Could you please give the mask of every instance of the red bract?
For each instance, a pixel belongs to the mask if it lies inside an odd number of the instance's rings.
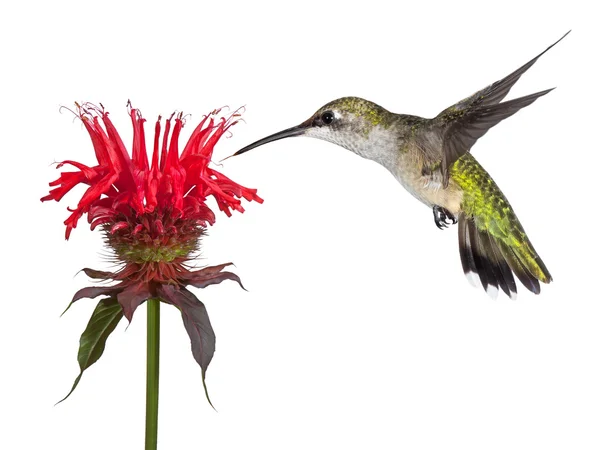
[[[55,187],[41,201],[60,200],[78,184],[89,186],[65,222],[67,238],[85,213],[92,229],[101,226],[105,233],[106,243],[111,247],[120,266],[114,273],[84,268],[85,273],[92,278],[116,283],[109,286],[94,286],[85,288],[76,293],[71,303],[85,297],[103,297],[82,338],[99,329],[98,322],[109,318],[112,322],[104,324],[111,332],[122,315],[131,321],[135,309],[148,298],[158,298],[163,302],[175,305],[181,310],[185,326],[191,338],[193,355],[202,368],[203,377],[214,350],[214,334],[204,306],[186,287],[191,286],[201,288],[227,280],[240,281],[236,274],[222,271],[229,263],[193,271],[187,264],[195,256],[206,225],[215,223],[215,215],[205,203],[209,195],[215,199],[220,210],[231,216],[231,210],[244,211],[240,200],[263,202],[254,189],[245,188],[209,166],[215,145],[224,133],[240,119],[237,111],[227,118],[218,117],[219,109],[201,119],[180,155],[178,141],[185,121],[182,113],[170,115],[161,131],[161,117],[156,121],[151,161],[147,153],[143,119],[139,110],[128,105],[133,128],[133,141],[130,156],[119,134],[102,106],[85,103],[76,105],[76,113],[90,135],[98,164],[91,167],[69,159],[59,163],[57,169],[69,164],[77,170],[62,173],[50,186]],[[109,332],[90,340],[101,344],[100,355]],[[81,366],[82,373],[97,358]],[[120,305],[121,312],[114,312],[115,305]]]

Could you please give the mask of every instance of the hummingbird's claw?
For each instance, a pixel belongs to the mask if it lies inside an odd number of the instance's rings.
[[[438,205],[434,205],[433,209],[434,219],[436,226],[441,230],[445,229],[450,225],[456,224],[457,220],[452,213],[451,213],[446,209]]]

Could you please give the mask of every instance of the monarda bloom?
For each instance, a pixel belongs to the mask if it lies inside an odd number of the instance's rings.
[[[210,195],[214,198],[220,210],[230,217],[232,210],[243,212],[241,200],[263,202],[254,189],[245,188],[209,166],[215,144],[240,118],[237,112],[226,118],[220,117],[218,109],[202,119],[180,153],[178,143],[185,120],[182,113],[174,114],[163,122],[159,116],[154,128],[153,149],[150,160],[147,151],[143,117],[139,110],[127,105],[133,128],[132,150],[130,155],[104,108],[87,103],[82,105],[76,104],[76,112],[90,136],[98,164],[91,167],[69,159],[60,163],[56,167],[72,166],[75,170],[62,172],[59,178],[49,184],[54,188],[41,201],[60,200],[79,183],[89,186],[65,222],[67,239],[84,214],[93,229],[100,227],[118,265],[118,270],[110,272],[84,268],[84,272],[93,279],[113,283],[83,288],[76,293],[70,305],[81,298],[103,296],[82,336],[79,354],[80,374],[74,383],[75,388],[84,370],[96,361],[102,353],[107,338],[124,315],[130,322],[137,307],[148,299],[154,298],[177,307],[181,311],[185,328],[190,336],[193,356],[201,367],[203,380],[215,349],[215,337],[205,307],[187,287],[201,288],[227,280],[233,280],[241,284],[237,275],[223,270],[229,263],[193,271],[189,263],[197,254],[206,226],[215,222],[215,215],[205,202]]]

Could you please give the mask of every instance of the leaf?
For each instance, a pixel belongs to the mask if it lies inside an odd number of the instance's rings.
[[[110,336],[123,316],[123,312],[121,306],[115,297],[101,299],[96,307],[80,339],[80,345],[78,355],[78,360],[80,368],[80,372],[76,379],[69,393],[61,400],[57,404],[67,399],[76,388],[85,370],[95,363],[102,355],[104,351],[107,338]]]
[[[245,291],[245,289],[239,277],[235,274],[231,272],[223,272],[212,274],[204,274],[200,272],[195,272],[193,276],[190,277],[186,280],[188,284],[198,288],[204,288],[210,285],[218,284],[226,280],[231,280],[236,281]]]
[[[240,279],[236,274],[229,272],[220,272],[226,267],[233,264],[231,263],[227,263],[219,265],[207,267],[197,271],[191,272],[186,278],[186,283],[198,288],[204,288],[213,284],[218,284],[226,280],[231,280],[236,281],[245,291],[245,289]]]
[[[61,316],[65,314],[69,309],[73,303],[83,298],[94,298],[100,295],[109,295],[111,296],[121,291],[123,288],[118,285],[116,286],[92,286],[83,288],[76,292],[71,301],[67,307],[63,312]]]
[[[200,366],[202,373],[202,381],[206,397],[210,405],[214,408],[209,396],[205,380],[206,371],[214,355],[216,338],[206,309],[203,303],[198,300],[195,295],[184,288],[177,288],[171,285],[163,285],[159,287],[159,294],[163,300],[176,306],[181,310],[184,326],[190,338],[193,357]]]
[[[234,264],[230,262],[214,266],[209,266],[204,268],[197,272],[195,273],[203,272],[201,273],[214,274],[220,272],[226,267]]]
[[[130,323],[134,313],[138,306],[152,296],[148,284],[144,282],[139,282],[128,287],[117,295],[118,302],[122,307],[125,316]]]
[[[89,277],[95,279],[100,279],[104,280],[111,279],[116,275],[113,273],[104,271],[100,271],[93,269],[87,268],[82,269],[82,271]]]
[[[90,286],[81,289],[77,291],[72,300],[74,302],[82,298],[94,298],[100,295],[110,295],[114,293],[114,291],[119,291],[124,288],[117,286]]]

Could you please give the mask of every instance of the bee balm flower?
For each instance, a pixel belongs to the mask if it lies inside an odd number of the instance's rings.
[[[182,113],[174,114],[162,124],[160,116],[154,127],[153,149],[150,160],[147,153],[143,118],[139,110],[127,105],[133,128],[133,141],[130,155],[104,108],[87,103],[76,106],[76,112],[90,136],[98,164],[91,167],[72,160],[62,161],[56,168],[71,166],[76,170],[62,172],[59,178],[49,184],[54,188],[41,201],[60,200],[78,184],[88,185],[87,189],[65,222],[67,239],[85,214],[92,230],[101,226],[107,244],[113,251],[120,268],[114,272],[83,269],[93,279],[114,281],[113,285],[87,287],[77,292],[71,303],[85,297],[105,296],[101,301],[103,309],[112,307],[114,328],[123,314],[130,322],[137,307],[149,298],[159,298],[162,302],[172,304],[181,310],[186,329],[190,335],[194,357],[201,366],[203,377],[214,352],[214,335],[203,304],[188,290],[187,285],[201,288],[227,280],[240,281],[237,275],[223,270],[229,263],[193,271],[188,264],[197,252],[206,226],[215,222],[215,214],[205,203],[208,197],[214,197],[220,210],[230,217],[232,210],[243,212],[242,200],[262,202],[255,189],[245,188],[209,166],[215,145],[224,133],[240,119],[237,112],[226,118],[219,117],[220,109],[201,119],[181,153],[177,142],[185,121]],[[82,372],[98,358],[80,365]],[[109,333],[104,333],[102,347]]]

